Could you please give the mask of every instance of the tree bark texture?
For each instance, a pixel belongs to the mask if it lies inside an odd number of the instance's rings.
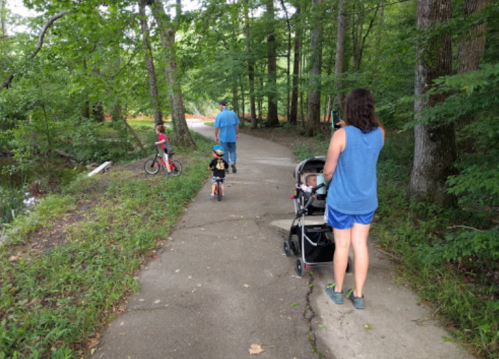
[[[336,40],[336,50],[335,73],[337,93],[337,104],[340,109],[341,118],[344,118],[344,112],[345,94],[341,90],[341,80],[343,73],[344,49],[344,45],[346,25],[346,19],[344,11],[345,0],[339,0],[338,11],[337,29]]]
[[[178,146],[196,147],[189,130],[185,117],[183,99],[180,80],[178,77],[179,71],[177,64],[175,45],[175,37],[176,29],[174,25],[168,18],[160,0],[154,0],[151,5],[152,12],[159,28],[160,37],[163,49],[163,54],[166,65],[165,72],[172,112],[172,119],[175,143]],[[179,7],[177,1],[177,16],[178,18]]]
[[[296,29],[295,33],[294,50],[293,78],[292,91],[292,96],[290,114],[289,121],[291,125],[297,125],[298,110],[298,106],[299,78],[300,74],[299,70],[300,66],[301,37],[300,15],[301,9],[298,5],[294,17],[296,18],[295,25]]]
[[[320,132],[321,94],[321,82],[322,60],[322,38],[323,28],[321,19],[322,13],[322,6],[323,0],[313,0],[311,10],[313,21],[313,28],[311,32],[311,65],[309,81],[310,91],[309,89],[307,120],[307,132],[310,137]]]
[[[276,47],[275,33],[273,0],[267,0],[266,4],[268,27],[269,30],[267,39],[268,51],[268,81],[267,85],[268,101],[268,109],[267,122],[269,126],[274,127],[279,125],[278,116],[278,110],[277,78],[276,80],[277,72]]]
[[[454,126],[435,123],[431,123],[426,125],[420,124],[415,127],[415,142],[414,163],[411,175],[409,194],[411,198],[418,201],[427,200],[443,206],[447,206],[453,204],[454,198],[447,193],[445,183],[449,175],[453,173],[452,166],[456,158],[456,146]],[[425,44],[419,44],[417,56],[415,87],[415,106],[416,120],[421,120],[421,112],[427,108],[432,107],[445,100],[446,95],[433,95],[428,98],[424,96],[433,85],[433,80],[441,76],[452,74],[452,44],[450,35],[444,35],[438,39],[430,40]],[[417,15],[417,25],[420,30],[429,30],[435,25],[451,19],[453,0],[418,0]]]
[[[245,22],[244,31],[246,39],[246,50],[248,57],[248,69],[249,91],[250,101],[251,123],[251,128],[253,129],[257,128],[257,120],[255,102],[255,95],[254,72],[254,64],[251,52],[251,41],[249,27],[249,15],[248,13],[249,9],[248,0],[244,4],[244,10]]]
[[[155,67],[153,58],[152,51],[149,39],[149,30],[147,22],[147,18],[145,12],[146,1],[141,1],[139,5],[139,12],[143,43],[145,58],[146,66],[149,76],[149,87],[151,99],[151,103],[153,107],[154,113],[154,121],[156,126],[163,124],[163,117],[161,109],[159,94],[156,77],[155,71]]]
[[[486,37],[486,31],[487,23],[485,22],[482,24],[476,25],[461,36],[458,51],[458,64],[457,73],[462,74],[471,71],[478,70],[481,60],[484,56]],[[485,8],[490,4],[490,0],[464,0],[464,16],[470,16],[479,12]],[[476,117],[477,116],[472,115],[462,117],[456,124],[457,129],[461,129],[475,121]],[[473,140],[467,140],[463,145],[459,147],[460,152],[467,152],[472,151],[474,142]]]
[[[483,23],[472,28],[461,37],[459,45],[458,56],[459,62],[457,72],[461,74],[478,69],[480,62],[484,54],[486,38],[486,31],[487,23]],[[466,17],[477,13],[485,8],[490,4],[490,0],[464,0],[464,13]]]

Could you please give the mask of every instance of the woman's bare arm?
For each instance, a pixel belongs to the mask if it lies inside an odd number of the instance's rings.
[[[324,179],[326,183],[330,183],[336,169],[337,164],[340,153],[344,150],[345,146],[346,138],[345,129],[338,129],[334,134],[331,140],[328,151],[325,166],[323,171]]]

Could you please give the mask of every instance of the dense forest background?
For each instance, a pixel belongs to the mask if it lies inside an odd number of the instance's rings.
[[[467,337],[466,326],[477,333],[477,347],[492,357],[498,353],[499,217],[499,3],[494,0],[295,0],[265,0],[201,1],[195,4],[155,0],[84,0],[23,0],[25,6],[39,14],[26,19],[10,11],[7,0],[0,0],[0,143],[1,161],[0,223],[8,223],[11,209],[21,204],[25,187],[37,180],[43,191],[57,190],[81,165],[110,159],[115,161],[144,157],[155,133],[149,121],[169,123],[175,146],[193,147],[197,146],[187,128],[186,114],[205,118],[216,114],[218,101],[225,98],[247,128],[286,128],[313,141],[330,140],[332,115],[343,117],[345,96],[351,88],[364,87],[373,92],[380,121],[387,130],[388,154],[382,160],[393,179],[401,179],[396,192],[386,193],[385,203],[396,197],[421,235],[399,232],[411,248],[418,248],[416,261],[449,265],[457,277],[464,275],[473,286],[473,300],[469,299],[478,322],[471,320],[459,330]],[[464,312],[450,308],[446,315],[457,319]],[[424,228],[427,218],[434,218],[430,228]],[[389,218],[391,210],[382,208],[381,214]],[[408,153],[403,161],[397,154]]]

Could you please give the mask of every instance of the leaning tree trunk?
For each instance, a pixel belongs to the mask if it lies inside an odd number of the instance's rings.
[[[6,0],[0,0],[0,23],[1,21],[0,28],[0,36],[7,36],[7,30],[5,14],[6,10]]]
[[[143,44],[145,56],[146,65],[149,76],[149,86],[151,101],[154,111],[154,121],[156,126],[163,124],[163,118],[161,110],[160,101],[155,72],[155,68],[154,63],[151,46],[149,40],[149,30],[147,22],[147,18],[145,12],[146,1],[142,0],[139,5],[139,9],[141,29],[143,37]]]
[[[151,6],[152,12],[157,24],[158,24],[160,37],[163,49],[163,54],[166,65],[165,70],[166,79],[168,84],[169,98],[171,103],[173,127],[174,131],[174,137],[176,145],[181,146],[187,146],[192,148],[196,147],[189,130],[185,117],[183,99],[176,56],[175,43],[175,36],[176,30],[175,26],[169,19],[165,13],[161,0],[153,0]],[[180,8],[177,5],[177,10]]]
[[[346,27],[346,20],[344,12],[344,8],[345,0],[339,0],[338,11],[338,20],[336,40],[336,54],[335,71],[335,75],[337,92],[337,105],[339,106],[342,120],[344,117],[344,113],[345,95],[341,89],[341,80],[343,72],[344,48],[345,33]]]
[[[246,49],[248,57],[248,69],[249,91],[250,101],[251,123],[251,128],[256,130],[257,126],[257,120],[255,102],[255,95],[254,72],[254,63],[251,52],[251,43],[249,27],[248,1],[246,1],[244,5],[244,9],[245,23],[244,29],[246,40]]]
[[[278,126],[279,122],[278,123],[277,90],[277,84],[276,79],[277,71],[276,48],[274,17],[274,13],[273,0],[267,0],[266,3],[267,15],[269,30],[267,39],[268,49],[268,85],[267,83],[268,91],[268,113],[267,122],[269,126],[273,127]]]
[[[313,29],[311,32],[311,66],[309,82],[310,88],[308,102],[307,127],[307,132],[310,137],[320,132],[320,119],[321,89],[320,91],[321,83],[322,57],[322,33],[323,31],[321,18],[321,5],[324,0],[312,0],[312,9]]]
[[[456,147],[454,126],[447,124],[431,123],[429,124],[418,124],[415,128],[415,142],[414,163],[411,175],[409,194],[411,198],[417,201],[426,200],[445,206],[452,204],[454,200],[446,191],[446,180],[452,172],[452,166],[456,158]],[[417,57],[418,61],[416,67],[415,92],[416,96],[415,105],[416,120],[422,121],[422,111],[435,106],[445,100],[446,94],[432,95],[428,98],[424,97],[430,88],[434,86],[433,81],[438,77],[452,74],[452,44],[450,35],[443,35],[439,38],[429,42],[423,47],[421,43],[418,48]],[[417,19],[417,25],[420,30],[430,31],[433,26],[451,19],[453,0],[418,0]]]
[[[482,23],[470,29],[461,36],[458,52],[458,58],[459,62],[457,70],[458,75],[471,71],[477,70],[485,51],[486,31],[487,23]],[[464,0],[464,15],[467,17],[477,13],[489,5],[490,0]],[[476,117],[475,114],[461,117],[459,120],[456,127],[460,130],[475,121]],[[460,152],[468,152],[472,151],[474,142],[471,138],[465,141],[459,148]]]
[[[301,36],[300,13],[301,9],[298,5],[296,12],[294,16],[297,19],[295,25],[296,29],[295,34],[295,41],[293,72],[293,84],[290,117],[289,121],[291,125],[297,125],[298,109],[298,94],[299,90],[298,86],[299,80],[300,55],[301,47]]]
[[[115,104],[113,108],[113,119],[117,121],[123,121],[128,130],[132,135],[137,143],[144,157],[148,156],[147,155],[146,151],[142,142],[134,129],[130,125],[127,120],[126,116],[123,115],[123,112],[120,104]]]

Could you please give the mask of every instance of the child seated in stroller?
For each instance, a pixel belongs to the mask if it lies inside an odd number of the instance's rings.
[[[317,187],[318,183],[318,175],[322,175],[321,174],[315,173],[303,173],[303,179],[305,183],[302,183],[300,187],[303,191],[307,193],[311,193],[313,189],[313,188]],[[325,200],[323,199],[318,199],[317,193],[313,194],[314,199],[311,204],[312,206],[321,208],[325,208]]]

